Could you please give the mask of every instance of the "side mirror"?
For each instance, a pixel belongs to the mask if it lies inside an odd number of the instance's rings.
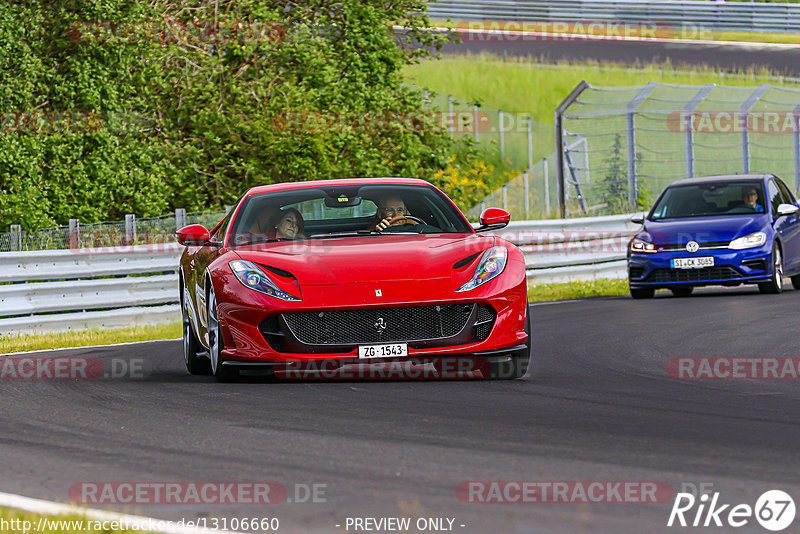
[[[630,220],[631,223],[636,224],[643,224],[644,222],[644,216],[642,215],[633,216]]]
[[[791,215],[796,213],[800,210],[797,206],[790,204],[780,204],[777,211],[779,216]]]
[[[209,231],[204,226],[197,224],[185,226],[176,232],[178,243],[185,246],[204,246],[210,244],[210,238]]]
[[[505,210],[497,208],[486,208],[481,214],[479,219],[481,226],[475,230],[478,232],[500,229],[508,225],[510,221],[510,214]]]

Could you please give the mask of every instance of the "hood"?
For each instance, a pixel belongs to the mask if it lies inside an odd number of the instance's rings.
[[[419,281],[440,278],[451,278],[454,264],[472,255],[482,252],[494,245],[494,237],[474,234],[396,235],[386,235],[271,243],[238,247],[234,249],[241,258],[264,266],[290,272],[301,287],[327,285],[337,285],[379,281]],[[476,258],[468,264],[474,269]]]
[[[672,219],[656,221],[646,220],[644,227],[637,235],[650,242],[657,245],[675,244],[684,245],[692,240],[699,243],[718,242],[727,242],[739,237],[761,230],[767,223],[768,215],[762,214],[755,215],[735,215],[712,217],[696,217],[681,219]]]

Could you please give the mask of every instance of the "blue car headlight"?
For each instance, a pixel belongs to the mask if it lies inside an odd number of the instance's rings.
[[[766,242],[766,233],[759,231],[760,232],[755,232],[748,235],[737,238],[731,241],[728,247],[730,249],[739,250],[763,246]]]
[[[269,277],[262,269],[252,262],[241,260],[234,260],[229,263],[230,268],[241,283],[245,286],[251,289],[285,301],[300,301],[301,299],[281,290]]]
[[[630,251],[633,253],[653,253],[657,252],[657,247],[653,244],[643,240],[635,236],[630,243]]]
[[[507,263],[507,258],[508,252],[506,248],[501,246],[496,246],[487,250],[483,255],[471,279],[455,291],[462,292],[471,290],[493,279],[502,273]]]

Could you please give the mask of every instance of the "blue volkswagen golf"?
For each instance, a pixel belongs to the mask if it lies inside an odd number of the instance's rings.
[[[726,175],[684,179],[673,182],[663,191],[646,217],[632,220],[643,225],[630,242],[628,249],[628,272],[630,292],[634,299],[652,298],[656,289],[669,288],[675,296],[690,296],[694,287],[710,285],[733,286],[756,283],[762,293],[781,293],[784,276],[789,276],[795,289],[800,289],[800,208],[788,187],[775,175]]]

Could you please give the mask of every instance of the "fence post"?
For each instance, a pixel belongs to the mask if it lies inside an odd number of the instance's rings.
[[[483,200],[480,204],[480,210],[482,214],[484,212],[486,208],[486,202],[484,201]]]
[[[17,251],[21,250],[21,225],[10,225],[11,241],[10,246],[12,251]]]
[[[504,210],[508,211],[507,202],[507,186],[505,183],[502,187],[502,191],[503,207]]]
[[[761,97],[771,86],[767,84],[763,84],[752,93],[740,108],[741,149],[742,173],[746,174],[750,172],[749,130],[748,119],[748,111]]]
[[[135,243],[137,237],[136,232],[136,223],[134,214],[125,214],[125,222],[126,244],[131,245]]]
[[[81,243],[80,228],[79,219],[69,219],[69,227],[68,248],[73,249],[77,248],[81,248]]]
[[[427,113],[428,110],[429,104],[429,93],[427,89],[425,89],[424,92],[424,99],[423,101],[424,109]]]
[[[527,122],[528,146],[528,170],[532,172],[533,164],[533,147],[532,124],[532,119],[528,117]]]
[[[476,142],[479,140],[479,136],[478,113],[478,106],[474,104],[473,115],[474,138]]]
[[[717,84],[711,83],[702,87],[687,105],[685,109],[685,113],[683,123],[685,134],[685,144],[686,178],[694,177],[695,172],[694,165],[695,161],[694,150],[694,137],[693,135],[694,123],[693,119],[694,115],[694,111]]]
[[[543,161],[544,186],[545,208],[545,212],[547,217],[549,217],[551,210],[550,203],[549,180],[549,167],[547,159],[543,158],[542,163]]]
[[[453,106],[453,99],[452,95],[448,95],[448,116],[449,132],[452,137],[455,133],[454,127]]]
[[[186,226],[186,210],[183,208],[176,208],[175,211],[176,231]]]
[[[530,172],[526,171],[523,173],[524,177],[524,192],[525,202],[524,200],[525,218],[528,219],[529,217],[530,208],[529,187],[529,173]]]
[[[565,218],[567,210],[566,207],[566,186],[564,172],[565,161],[564,154],[564,144],[563,113],[580,95],[590,85],[583,79],[556,109],[554,113],[555,123],[555,136],[557,184],[558,191],[559,213],[560,217]]]
[[[658,82],[648,82],[626,106],[627,159],[628,185],[629,185],[628,202],[631,209],[636,209],[638,196],[638,172],[636,154],[635,119],[635,114],[636,110],[639,106],[659,84]]]
[[[500,133],[500,154],[501,160],[504,160],[504,115],[502,110],[498,110],[499,123]]]

